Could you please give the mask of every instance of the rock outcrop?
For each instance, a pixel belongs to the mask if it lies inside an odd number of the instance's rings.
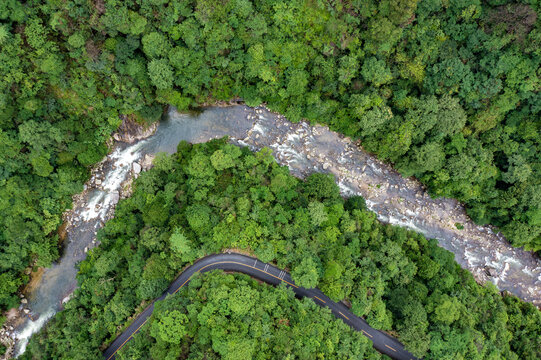
[[[122,122],[117,131],[113,135],[113,139],[117,141],[128,143],[132,143],[139,140],[147,138],[155,132],[158,126],[158,122],[154,123],[150,125],[142,125],[134,121],[131,117],[121,115]]]

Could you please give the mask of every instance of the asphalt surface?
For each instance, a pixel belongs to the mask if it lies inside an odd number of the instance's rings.
[[[389,356],[394,359],[403,360],[418,359],[408,352],[398,340],[385,333],[370,327],[365,320],[356,316],[343,304],[334,302],[318,289],[306,289],[295,285],[288,273],[269,264],[260,261],[254,258],[239,254],[216,254],[202,258],[188,268],[175,280],[161,297],[155,300],[162,300],[168,295],[177,293],[181,288],[189,283],[191,277],[196,273],[202,273],[217,269],[244,273],[270,284],[277,285],[283,282],[295,292],[298,297],[310,297],[320,306],[329,308],[335,316],[357,331],[361,331],[365,336],[373,342],[373,347],[378,351]],[[148,320],[154,309],[154,301],[136,319],[121,335],[117,337],[103,353],[105,360],[113,360],[116,354],[141,328]]]

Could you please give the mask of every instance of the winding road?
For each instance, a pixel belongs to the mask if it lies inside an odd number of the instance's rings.
[[[378,351],[389,356],[394,359],[403,360],[412,360],[417,358],[407,351],[398,340],[385,333],[370,327],[365,320],[355,315],[343,304],[334,302],[318,289],[306,289],[295,284],[287,272],[251,257],[239,254],[216,254],[204,257],[183,271],[158,300],[162,300],[168,295],[176,293],[187,284],[195,273],[202,273],[213,270],[218,269],[243,273],[273,285],[278,285],[283,282],[294,291],[297,296],[311,298],[320,306],[329,308],[335,316],[354,329],[361,332],[373,342],[373,347]],[[113,360],[116,354],[141,328],[149,319],[154,309],[154,301],[135,320],[122,334],[117,337],[103,353],[105,360]]]

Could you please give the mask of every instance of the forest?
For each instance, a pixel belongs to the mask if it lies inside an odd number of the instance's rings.
[[[271,359],[284,358],[284,354],[288,354],[289,359],[303,359],[310,360],[315,358],[352,359],[380,359],[381,355],[374,350],[367,338],[352,329],[310,300],[300,301],[295,298],[293,293],[281,287],[276,289],[271,286],[259,284],[245,275],[228,275],[219,273],[203,276],[190,284],[190,288],[166,299],[158,304],[147,327],[119,353],[118,359],[177,359],[181,358],[238,360],[249,359]]]
[[[230,249],[244,252],[289,271],[296,284],[308,288],[317,287],[334,300],[349,303],[354,314],[364,317],[371,326],[396,336],[414,355],[428,359],[539,359],[541,355],[541,312],[534,306],[508,294],[501,294],[492,283],[478,285],[471,274],[455,263],[453,254],[417,233],[379,222],[360,197],[342,198],[332,176],[316,173],[302,181],[290,175],[288,169],[277,164],[267,148],[253,154],[248,148],[240,148],[222,139],[196,145],[181,142],[175,155],[159,154],[154,161],[154,167],[136,179],[133,196],[118,202],[114,217],[97,233],[101,245],[91,250],[87,258],[79,264],[78,288],[70,302],[30,342],[22,359],[101,359],[101,352],[152,300],[160,295],[184,268],[200,257]],[[273,352],[297,354],[298,358],[317,358],[316,354],[328,354],[328,358],[377,357],[358,336],[307,301],[296,300],[285,290],[256,284],[244,276],[225,275],[218,271],[210,275],[202,275],[189,287],[159,303],[151,321],[122,353],[123,358],[135,359],[149,353],[152,358],[196,359],[202,352],[212,358],[224,356],[232,342],[245,341],[244,351],[258,351],[262,358],[273,358]],[[239,325],[240,318],[255,318],[254,329]],[[299,332],[299,325],[312,323],[314,333]],[[337,331],[323,345],[316,340],[333,330]],[[271,302],[277,297],[284,298],[279,307]],[[280,315],[285,309],[296,309],[285,316]],[[330,328],[320,329],[321,320]],[[167,326],[177,318],[178,326]],[[287,328],[273,333],[281,325]],[[253,340],[260,335],[266,340]]]
[[[4,0],[0,2],[0,230],[0,310],[17,305],[16,291],[27,282],[32,267],[47,266],[59,256],[57,230],[62,221],[61,213],[70,207],[72,195],[81,191],[90,166],[107,154],[106,141],[124,118],[143,123],[159,121],[165,106],[172,105],[182,110],[239,96],[249,105],[265,104],[294,121],[302,119],[329,125],[333,129],[360,140],[365,149],[392,163],[404,175],[420,178],[434,196],[452,197],[464,202],[476,223],[496,225],[513,245],[534,251],[541,251],[541,116],[540,74],[541,38],[538,1],[480,0],[311,0],[181,0],[27,0]]]

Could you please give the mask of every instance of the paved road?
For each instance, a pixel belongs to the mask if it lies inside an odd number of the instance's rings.
[[[283,282],[295,292],[297,296],[312,298],[319,306],[331,308],[332,313],[354,329],[361,332],[372,341],[375,349],[382,353],[399,360],[410,360],[417,359],[405,349],[399,341],[387,334],[370,327],[365,320],[356,316],[344,305],[333,301],[317,289],[306,289],[295,285],[288,273],[273,266],[248,256],[237,254],[217,254],[202,258],[183,272],[170,286],[158,300],[164,299],[167,295],[176,293],[189,282],[193,274],[219,269],[244,273],[273,285],[277,285]],[[111,360],[115,358],[115,354],[135,335],[148,320],[154,309],[154,302],[146,308],[126,330],[118,337],[112,343],[104,352],[105,360]]]

